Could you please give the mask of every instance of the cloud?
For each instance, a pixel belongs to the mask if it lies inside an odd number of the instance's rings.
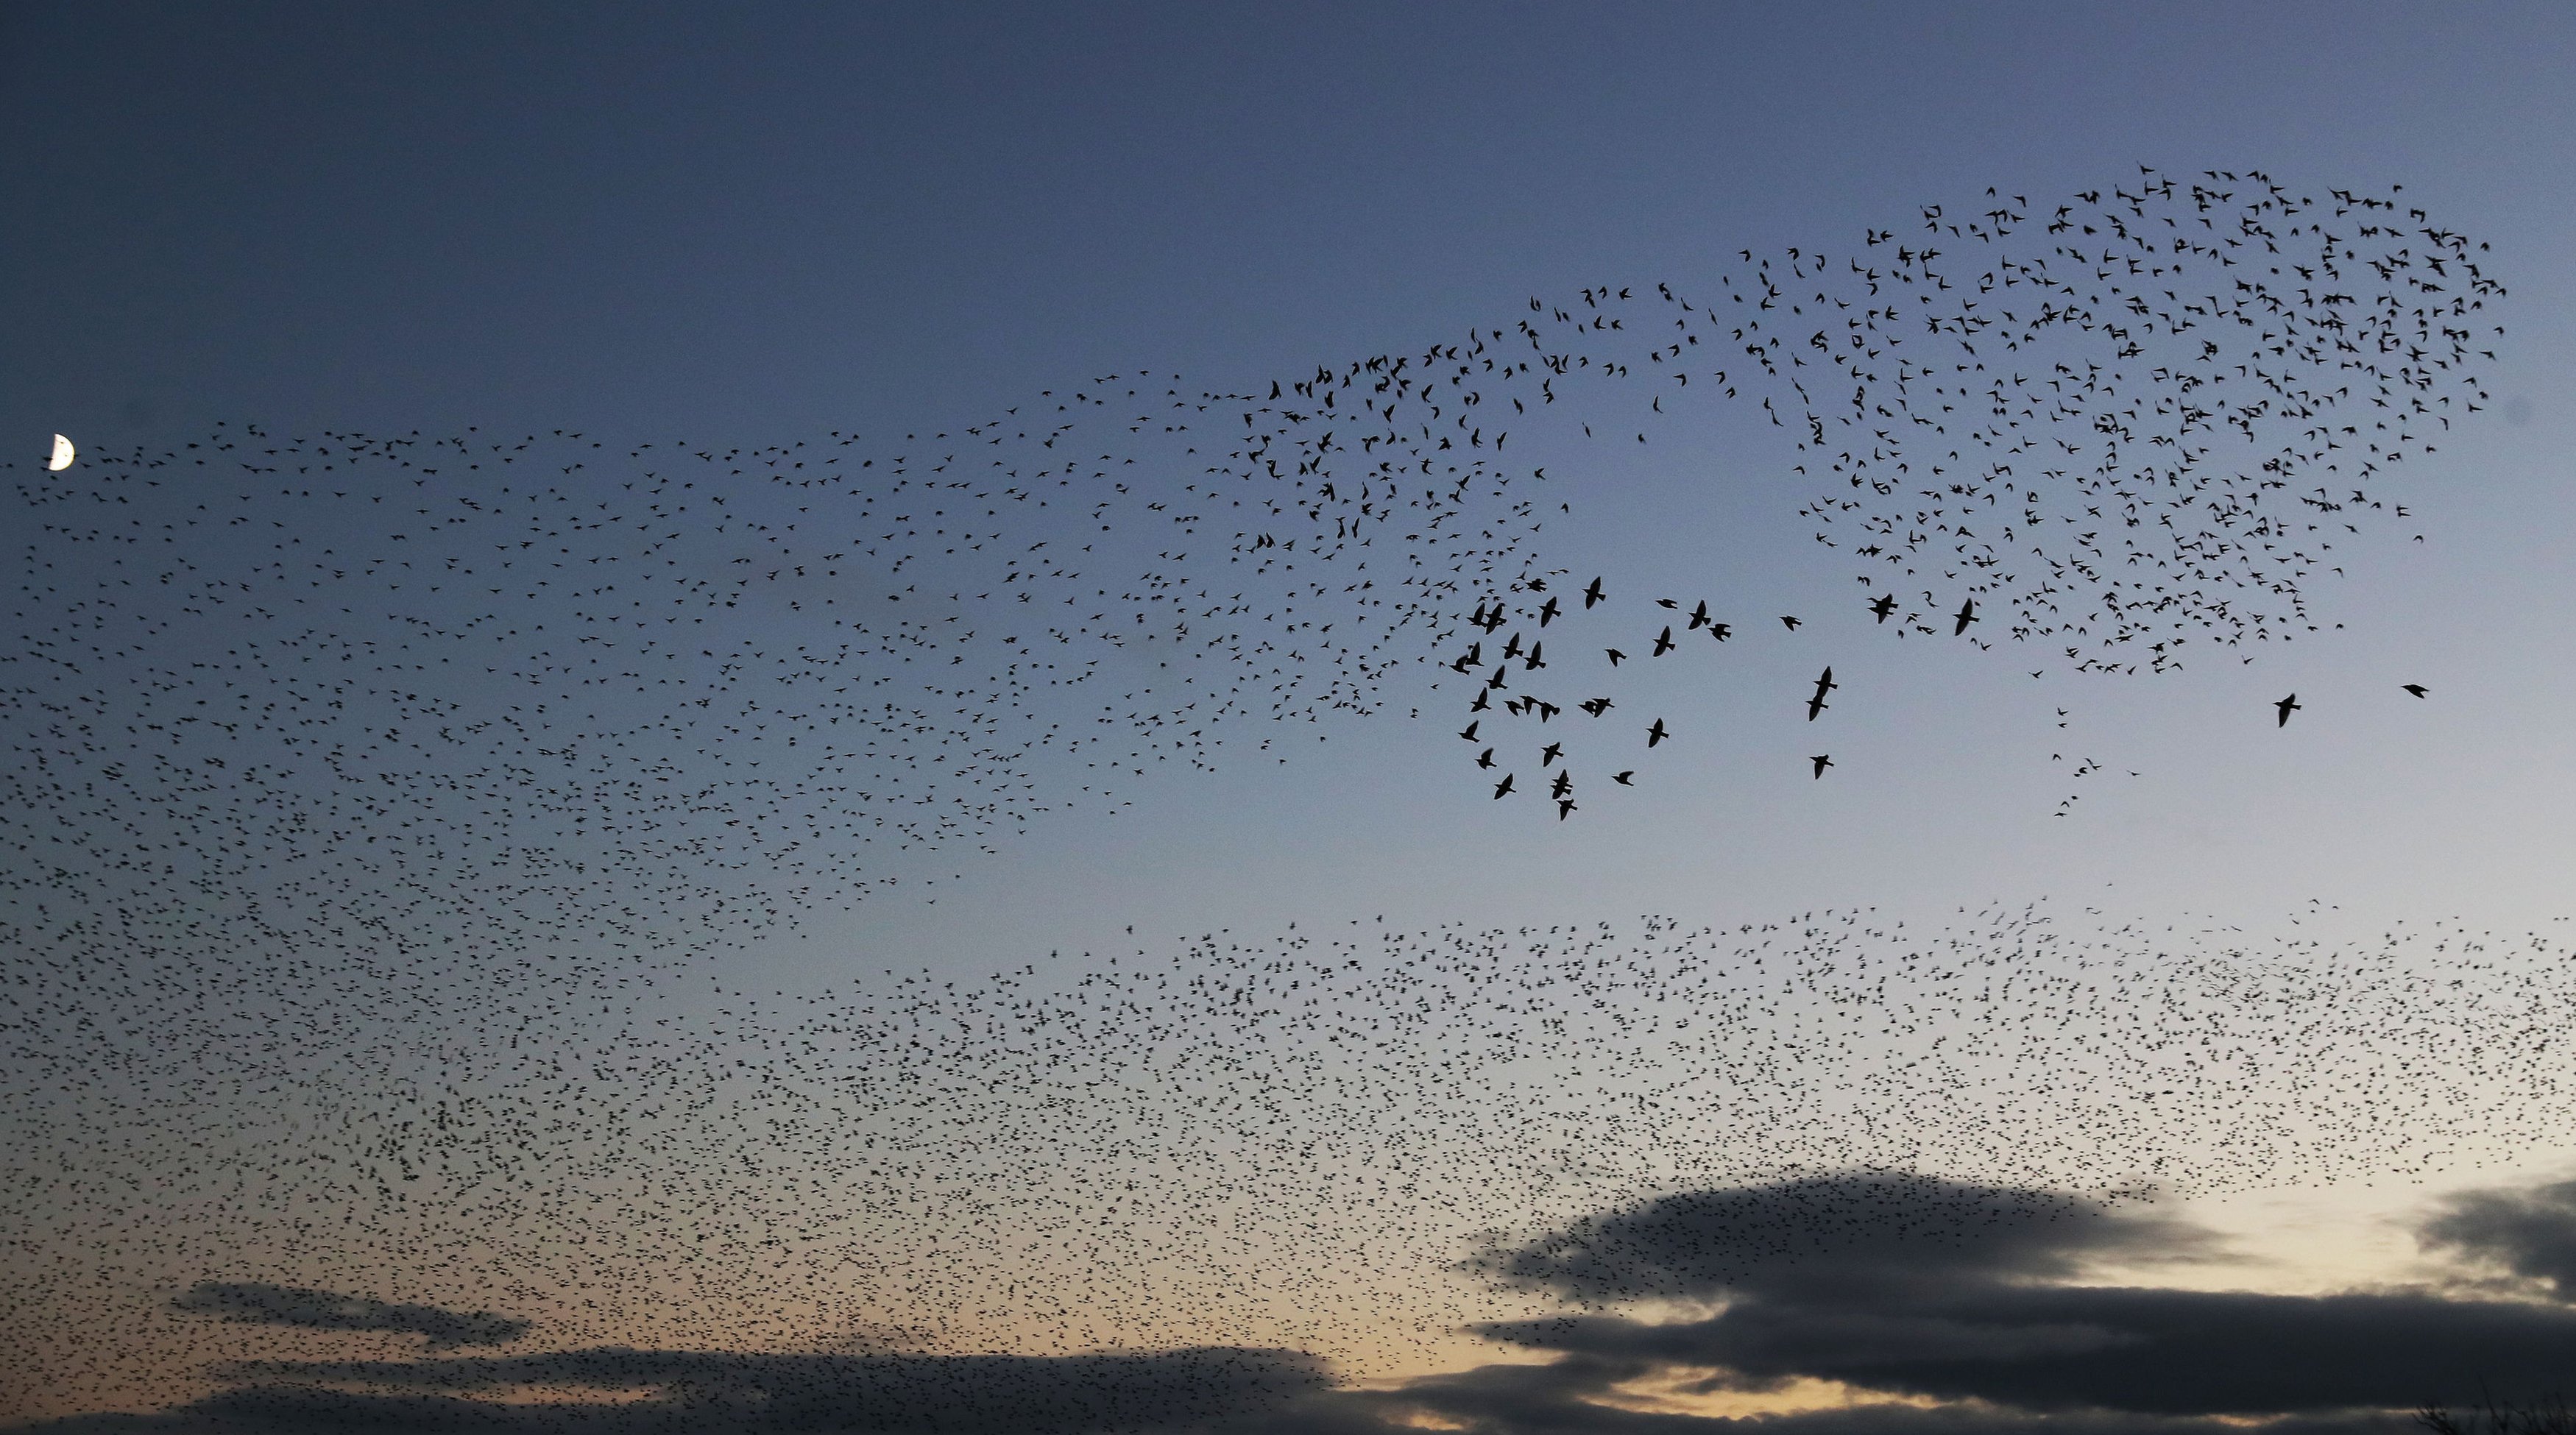
[[[2450,1201],[2445,1212],[2421,1226],[2418,1233],[2424,1244],[2498,1262],[2516,1274],[2538,1282],[2558,1300],[2576,1304],[2576,1180],[2522,1191],[2491,1190],[2467,1193]]]
[[[1656,1372],[1655,1363],[1576,1356],[1548,1365],[1498,1365],[1417,1380],[1386,1392],[1353,1392],[1341,1398],[1350,1405],[1366,1407],[1390,1431],[1442,1428],[1478,1435],[1820,1435],[1996,1435],[1996,1431],[2032,1435],[2246,1435],[2246,1424],[2211,1416],[2176,1416],[2098,1409],[2047,1412],[1968,1402],[1931,1406],[1878,1402],[1735,1419],[1620,1404],[1619,1385]],[[2412,1428],[2405,1416],[2372,1410],[2284,1416],[2255,1426],[2265,1435],[2397,1435]]]
[[[2061,1193],[1968,1186],[1911,1176],[1867,1174],[1680,1195],[1587,1219],[1481,1262],[1504,1281],[1592,1305],[1653,1298],[1723,1301],[1705,1318],[1655,1323],[1598,1312],[1479,1327],[1490,1337],[1592,1363],[1566,1370],[1712,1368],[1720,1386],[1766,1390],[1803,1377],[1905,1396],[2043,1412],[2115,1411],[2154,1417],[2270,1416],[2413,1407],[2428,1400],[2465,1402],[2487,1383],[2504,1395],[2532,1395],[2563,1384],[2576,1353],[2576,1311],[2518,1301],[2453,1299],[2422,1291],[2296,1296],[2075,1284],[2089,1266],[2207,1251],[2209,1233],[2169,1220],[2143,1219]],[[2555,1206],[2498,1197],[2453,1208],[2454,1242],[2499,1254],[2538,1274],[2571,1227],[2543,1219]]]
[[[2214,1243],[2206,1233],[2177,1222],[2116,1214],[2101,1202],[2056,1192],[1954,1183],[1897,1171],[1806,1178],[1768,1185],[1683,1193],[1587,1219],[1517,1248],[1489,1251],[1473,1264],[1503,1283],[1584,1303],[1707,1299],[1782,1290],[1872,1292],[1977,1279],[2070,1279],[2092,1262],[2199,1253]]]
[[[79,1417],[29,1428],[51,1435],[277,1435],[348,1431],[630,1435],[696,1432],[730,1435],[839,1430],[985,1435],[991,1433],[1218,1430],[1280,1432],[1370,1431],[1384,1428],[1364,1409],[1304,1408],[1332,1392],[1321,1362],[1296,1352],[1234,1348],[1063,1357],[762,1354],[597,1348],[530,1355],[387,1361],[243,1363],[227,1372],[245,1384],[187,1407],[160,1414]],[[529,1390],[549,1393],[544,1402],[508,1398]]]
[[[2113,1409],[2145,1414],[2258,1416],[2469,1401],[2484,1380],[2506,1395],[2530,1396],[2564,1384],[2576,1350],[2576,1312],[2514,1302],[2449,1300],[2417,1293],[2305,1297],[2154,1289],[1985,1285],[1944,1292],[1911,1292],[1862,1303],[1775,1295],[1740,1301],[1708,1320],[1658,1324],[1591,1316],[1486,1328],[1496,1339],[1588,1357],[1722,1368],[1741,1386],[1759,1389],[1799,1377],[1846,1382],[1866,1389],[1946,1400],[1978,1400],[2030,1410]]]
[[[29,1427],[30,1435],[451,1435],[782,1435],[823,1430],[952,1435],[1111,1435],[1416,1435],[1426,1427],[1493,1435],[1982,1435],[2244,1435],[2242,1424],[2095,1411],[2049,1416],[1979,1405],[1926,1409],[1885,1403],[1742,1420],[1619,1408],[1602,1400],[1651,1365],[1573,1357],[1549,1366],[1499,1365],[1418,1380],[1392,1391],[1325,1390],[1306,1358],[1274,1352],[1222,1348],[1120,1358],[717,1356],[677,1352],[603,1351],[571,1353],[565,1373],[595,1374],[598,1360],[631,1371],[724,1373],[714,1387],[679,1385],[649,1400],[514,1403],[420,1390],[355,1392],[295,1383],[253,1384],[162,1414],[85,1416]],[[2264,1435],[2395,1435],[2406,1422],[2371,1413],[2267,1422]],[[530,1373],[530,1363],[444,1362],[491,1367],[475,1376]],[[538,1357],[536,1371],[554,1370],[553,1357]]]
[[[1321,1360],[1292,1351],[1223,1347],[1122,1355],[754,1354],[599,1348],[544,1353],[234,1364],[230,1391],[162,1415],[89,1417],[37,1427],[51,1435],[277,1435],[334,1431],[768,1435],[820,1429],[943,1432],[1204,1432],[1208,1435],[1380,1435],[1435,1427],[1485,1435],[1970,1435],[2237,1435],[2253,1417],[2269,1435],[2357,1435],[2410,1429],[2405,1413],[2427,1402],[2468,1405],[2485,1389],[2513,1401],[2563,1387],[2576,1354],[2576,1305],[2407,1290],[2296,1296],[2082,1283],[2104,1266],[2209,1252],[2207,1231],[2063,1193],[1958,1184],[1899,1173],[1866,1173],[1688,1193],[1599,1214],[1478,1261],[1500,1283],[1559,1296],[1574,1307],[1556,1318],[1483,1325],[1481,1334],[1554,1357],[1545,1364],[1492,1364],[1368,1390],[1335,1388]],[[2576,1183],[2524,1192],[2481,1191],[2454,1200],[2422,1228],[2428,1244],[2497,1260],[2562,1294],[2576,1206]],[[417,1331],[446,1346],[517,1334],[525,1325],[276,1287],[205,1284],[180,1307],[293,1324]],[[1852,1405],[1731,1419],[1683,1409],[1689,1397],[1778,1389],[1827,1381],[1857,1394]],[[1698,1303],[1704,1315],[1657,1323],[1603,1308],[1650,1297]]]
[[[461,1313],[427,1305],[398,1304],[326,1291],[254,1282],[202,1281],[172,1302],[174,1309],[233,1321],[347,1331],[383,1331],[422,1335],[432,1348],[505,1344],[530,1330],[530,1322],[481,1313]]]

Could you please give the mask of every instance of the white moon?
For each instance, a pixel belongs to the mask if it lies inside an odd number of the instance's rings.
[[[52,452],[47,466],[49,470],[59,472],[71,466],[76,456],[75,446],[68,438],[57,433],[53,438]]]

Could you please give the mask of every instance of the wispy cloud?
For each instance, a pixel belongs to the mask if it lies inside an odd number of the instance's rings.
[[[515,1357],[465,1357],[416,1361],[264,1362],[233,1367],[242,1385],[186,1408],[152,1416],[85,1417],[40,1427],[48,1432],[227,1432],[231,1435],[333,1431],[646,1432],[937,1431],[942,1435],[1232,1429],[1325,1430],[1346,1419],[1362,1430],[1378,1423],[1364,1408],[1337,1415],[1309,1403],[1332,1393],[1321,1363],[1295,1352],[1231,1348],[1067,1357],[760,1354],[595,1348]]]
[[[2425,1224],[2420,1233],[2426,1244],[2502,1264],[2514,1274],[2532,1280],[2560,1301],[2576,1303],[2576,1180],[2520,1191],[2477,1191],[2453,1198],[2441,1214]]]
[[[282,1325],[331,1330],[392,1332],[422,1335],[432,1348],[505,1344],[528,1332],[531,1323],[481,1312],[461,1313],[429,1305],[401,1304],[321,1290],[254,1282],[201,1281],[172,1302],[175,1309],[239,1322]]]

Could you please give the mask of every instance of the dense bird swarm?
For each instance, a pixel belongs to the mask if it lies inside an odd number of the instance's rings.
[[[2180,183],[2152,175],[2048,210],[2003,198],[1974,218],[1929,211],[1911,241],[1875,231],[1854,255],[1753,258],[1700,293],[1600,288],[1418,353],[1372,356],[1244,394],[1187,389],[1169,375],[1112,375],[949,432],[872,445],[845,436],[751,450],[548,437],[223,434],[175,452],[100,457],[58,474],[22,468],[23,534],[5,681],[11,755],[0,826],[24,940],[78,950],[219,941],[301,953],[466,935],[511,946],[605,935],[639,950],[743,938],[890,881],[881,852],[996,841],[1050,808],[1107,801],[1153,766],[1272,746],[1273,725],[1374,710],[1451,672],[1473,688],[1464,730],[1498,796],[1541,793],[1561,821],[1603,780],[1630,784],[1664,742],[1696,738],[1689,717],[1621,705],[1615,670],[1728,636],[1735,614],[1597,579],[1579,595],[1541,561],[1536,474],[1505,467],[1510,431],[1561,404],[1589,432],[1643,443],[1650,420],[1693,399],[1743,396],[1798,435],[1812,518],[1902,632],[2027,643],[2045,660],[2128,671],[2314,630],[2302,589],[2346,531],[2393,506],[2374,492],[2484,398],[2466,367],[2490,332],[2475,245],[2394,201],[2337,192],[2321,204],[2251,174]],[[1600,642],[1550,625],[1603,603]]]
[[[1034,961],[972,981],[890,973],[817,994],[673,993],[630,974],[503,965],[468,982],[430,958],[355,974],[302,962],[208,964],[182,982],[133,964],[33,963],[12,990],[23,1152],[79,1151],[80,1158],[16,1169],[11,1203],[29,1240],[19,1312],[48,1311],[46,1328],[10,1332],[37,1348],[89,1318],[61,1367],[94,1365],[120,1325],[160,1329],[184,1350],[226,1321],[403,1332],[439,1346],[507,1344],[531,1320],[541,1338],[742,1351],[812,1348],[818,1332],[912,1353],[1069,1353],[1221,1345],[1302,1349],[1359,1371],[1431,1359],[1465,1320],[1543,1317],[1557,1291],[1595,1305],[1666,1295],[1667,1271],[1594,1255],[1568,1268],[1563,1231],[1642,1200],[1861,1170],[1912,1171],[2083,1200],[2410,1174],[2476,1160],[2576,1114],[2557,1042],[2576,1005],[2565,944],[2440,927],[2338,943],[2059,923],[2043,912],[1990,910],[1927,928],[1855,911],[1724,932],[1673,925],[1208,934],[1117,957]],[[1770,1236],[1745,1231],[1736,1256],[1764,1260]]]
[[[1139,371],[1048,393],[953,432],[738,448],[545,437],[219,433],[179,450],[21,466],[0,846],[10,1120],[5,1208],[26,1252],[12,1335],[47,1383],[177,1379],[109,1358],[111,1326],[376,1333],[452,1346],[637,1339],[742,1356],[839,1324],[896,1349],[779,1368],[604,1348],[527,1363],[246,1367],[292,1384],[766,1390],[807,1378],[912,1413],[1020,1400],[1080,1428],[1117,1426],[1121,1389],[1209,1411],[1436,1346],[1458,1322],[1657,1293],[1656,1273],[1597,1259],[1592,1214],[1670,1195],[1866,1168],[2086,1193],[2409,1171],[2568,1112],[2551,1041],[2571,997],[2558,947],[2502,950],[2458,930],[2258,954],[2126,928],[2071,937],[2034,912],[1977,914],[1935,933],[1848,912],[1761,928],[1218,934],[1104,961],[1011,962],[980,983],[900,977],[757,1001],[696,960],[892,882],[890,855],[997,843],[1043,813],[1122,797],[1153,766],[1270,751],[1281,729],[1453,694],[1482,779],[1562,820],[1700,731],[1622,694],[1627,673],[1774,618],[1549,565],[1539,471],[1505,456],[1529,428],[1634,446],[1690,404],[1734,400],[1788,431],[1805,515],[1882,626],[1942,642],[2024,642],[2038,662],[2126,673],[2314,631],[2304,589],[2365,517],[2399,516],[2393,472],[2485,399],[2468,369],[2495,331],[2475,245],[2389,197],[2300,195],[2255,174],[2149,174],[2055,207],[2006,196],[1830,257],[1790,249],[1698,285],[1592,286],[1461,338],[1224,393]],[[1202,1360],[1076,1353],[1196,1344],[1245,1347]],[[1002,1347],[1050,1359],[933,1360]]]

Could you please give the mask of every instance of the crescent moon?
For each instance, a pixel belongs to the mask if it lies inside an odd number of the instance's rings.
[[[50,471],[60,472],[71,466],[76,456],[76,450],[71,440],[59,433],[53,436],[53,447],[47,466]]]

